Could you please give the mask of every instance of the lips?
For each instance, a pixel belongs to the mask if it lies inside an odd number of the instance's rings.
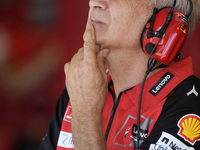
[[[94,24],[96,24],[105,25],[106,23],[100,20],[96,19],[91,19],[91,23]]]

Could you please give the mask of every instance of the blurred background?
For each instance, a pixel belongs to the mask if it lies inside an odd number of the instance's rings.
[[[64,82],[64,73],[63,68],[65,63],[69,61],[73,55],[83,44],[82,35],[84,31],[87,18],[88,8],[88,0],[78,0],[74,1],[60,0],[0,0],[0,120],[0,150],[36,150],[47,129],[49,120],[54,110],[57,101],[62,92],[65,87]],[[200,77],[200,52],[199,48],[200,34],[200,22],[196,27],[195,31],[186,43],[181,54],[185,57],[189,55],[193,57],[195,75]]]

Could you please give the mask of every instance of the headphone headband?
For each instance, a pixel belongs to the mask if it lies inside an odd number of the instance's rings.
[[[191,16],[193,9],[193,5],[192,0],[189,0],[190,4],[190,9],[187,15],[186,14],[187,19]]]

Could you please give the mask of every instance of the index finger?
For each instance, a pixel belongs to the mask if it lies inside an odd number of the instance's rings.
[[[84,59],[89,59],[93,61],[96,61],[96,46],[95,41],[96,43],[95,37],[95,33],[93,25],[89,24],[87,26],[83,37],[84,41]]]

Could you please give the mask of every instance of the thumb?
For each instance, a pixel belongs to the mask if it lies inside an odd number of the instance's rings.
[[[100,50],[97,54],[97,62],[98,60],[99,67],[104,68],[105,71],[105,68],[104,63],[106,62],[104,62],[106,57],[108,56],[109,52],[109,50],[107,49],[104,49]]]

